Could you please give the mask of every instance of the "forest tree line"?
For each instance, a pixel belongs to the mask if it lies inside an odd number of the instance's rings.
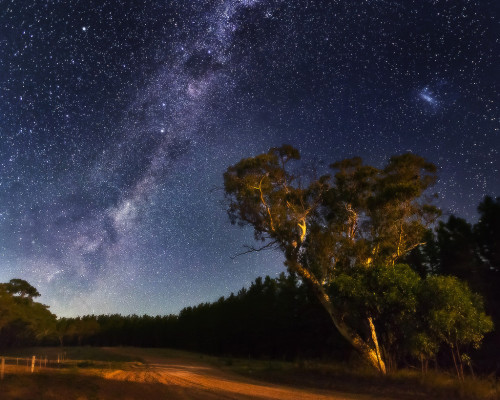
[[[116,345],[165,346],[225,355],[286,358],[315,357],[343,359],[355,353],[382,373],[408,364],[417,365],[425,372],[430,365],[453,367],[461,379],[467,369],[498,370],[499,336],[493,329],[499,323],[500,229],[500,199],[486,197],[478,207],[479,221],[473,225],[454,215],[439,223],[440,210],[432,205],[429,190],[436,180],[436,167],[419,156],[408,154],[391,157],[383,169],[365,165],[359,157],[330,164],[332,173],[318,177],[301,163],[298,150],[286,145],[244,160],[228,168],[224,176],[227,209],[231,222],[251,226],[261,247],[246,246],[247,252],[275,249],[283,253],[288,274],[274,278],[259,278],[248,288],[214,302],[183,309],[179,314],[160,317],[107,315],[56,319],[47,308],[33,300],[39,294],[28,282],[13,280],[0,286],[0,347],[33,343],[112,346]]]
[[[331,325],[327,315],[305,285],[295,275],[282,273],[278,278],[257,278],[249,287],[214,302],[185,308],[177,315],[153,316],[91,315],[73,318],[57,318],[44,306],[33,300],[39,295],[38,291],[26,282],[17,279],[0,285],[0,344],[2,348],[39,344],[50,345],[136,346],[143,347],[170,347],[226,356],[245,357],[266,357],[291,360],[313,358],[344,360],[352,356],[352,350]],[[439,224],[436,230],[427,232],[427,244],[414,250],[405,260],[413,272],[423,277],[444,275],[458,277],[474,291],[482,294],[487,314],[491,315],[495,326],[500,326],[500,296],[496,289],[500,284],[500,198],[494,199],[488,197],[479,206],[479,221],[474,225],[454,216]],[[480,349],[467,349],[477,370],[488,372],[498,370],[500,336],[497,330],[487,334]],[[436,362],[442,367],[453,367],[453,361],[444,347],[437,352]],[[419,359],[407,353],[397,362],[418,364]]]
[[[297,275],[308,287],[328,316],[336,330],[364,361],[382,374],[399,367],[402,358],[409,354],[419,359],[424,372],[443,346],[449,349],[458,377],[464,379],[464,365],[471,367],[470,356],[462,351],[469,346],[479,347],[484,335],[493,329],[491,318],[485,314],[481,298],[469,290],[468,286],[455,278],[443,275],[420,277],[402,262],[413,250],[426,245],[425,234],[439,219],[442,211],[432,203],[438,194],[432,194],[431,189],[437,180],[437,166],[421,157],[411,153],[391,156],[383,167],[367,166],[359,156],[334,162],[323,175],[318,175],[318,167],[302,162],[299,150],[286,144],[255,156],[243,159],[228,168],[224,174],[224,187],[227,211],[232,223],[252,228],[257,246],[247,246],[246,253],[274,249],[283,254],[288,272]]]

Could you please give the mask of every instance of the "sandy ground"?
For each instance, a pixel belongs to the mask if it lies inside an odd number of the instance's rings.
[[[227,371],[223,371],[198,361],[141,354],[139,356],[146,362],[142,365],[137,365],[126,371],[115,370],[104,374],[104,378],[108,380],[147,383],[151,384],[151,389],[156,388],[157,394],[153,391],[143,398],[152,399],[201,399],[237,399],[288,400],[293,399],[316,400],[336,400],[373,399],[373,397],[323,391],[305,390],[264,383],[245,378]],[[127,354],[131,354],[127,349]]]

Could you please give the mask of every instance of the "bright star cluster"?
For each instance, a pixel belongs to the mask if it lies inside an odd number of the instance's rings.
[[[378,166],[393,154],[412,151],[440,166],[439,205],[446,211],[475,219],[475,208],[485,194],[500,196],[500,143],[498,81],[499,49],[498,8],[494,0],[329,1],[235,0],[202,0],[175,2],[145,1],[10,0],[0,4],[0,282],[17,276],[34,284],[57,315],[117,312],[163,314],[234,292],[261,274],[275,274],[283,270],[280,253],[261,253],[230,259],[252,240],[251,231],[230,226],[222,204],[222,174],[229,164],[286,142],[294,145],[310,160],[321,165],[357,155]]]

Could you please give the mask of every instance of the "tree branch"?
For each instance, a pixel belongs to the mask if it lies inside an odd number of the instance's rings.
[[[261,179],[258,187],[253,187],[254,189],[259,190],[260,194],[261,203],[263,204],[267,211],[270,221],[270,227],[271,231],[274,231],[275,230],[272,216],[270,208],[265,201],[262,189],[262,182],[266,175],[264,175]]]
[[[275,246],[277,243],[276,239],[259,248],[256,248],[252,246],[244,245],[243,247],[247,249],[246,251],[242,252],[230,257],[233,260],[240,256],[254,252],[259,252],[264,250],[275,249]]]

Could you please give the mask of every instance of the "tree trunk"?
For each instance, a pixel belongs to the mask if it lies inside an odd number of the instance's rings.
[[[455,342],[457,358],[460,371],[462,382],[464,379],[463,363],[462,358],[459,349],[458,343],[456,342]]]
[[[377,336],[374,324],[373,323],[372,317],[368,317],[368,321],[372,338],[375,348],[375,350],[379,367],[379,371],[383,371],[384,374],[386,371],[385,365],[383,365],[383,363],[379,347],[378,342]]]
[[[288,263],[289,267],[310,284],[315,295],[329,315],[333,323],[339,332],[354,348],[365,360],[382,374],[386,374],[386,369],[385,364],[381,357],[378,347],[378,342],[374,326],[370,328],[374,345],[374,349],[355,332],[342,321],[338,312],[333,305],[328,295],[319,281],[306,269],[299,263]]]
[[[463,378],[461,374],[460,375],[460,371],[455,354],[455,351],[453,347],[451,345],[450,347],[451,353],[455,368],[457,373],[458,379],[463,381]]]

